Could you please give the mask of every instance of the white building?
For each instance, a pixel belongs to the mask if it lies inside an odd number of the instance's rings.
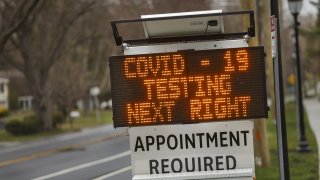
[[[0,76],[0,109],[4,109],[8,110],[9,108],[9,102],[8,98],[9,94],[9,90],[8,86],[9,80],[5,78],[1,78]]]

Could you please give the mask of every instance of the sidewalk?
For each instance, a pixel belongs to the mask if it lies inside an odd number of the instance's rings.
[[[311,128],[314,133],[316,137],[319,153],[319,163],[320,161],[320,101],[317,100],[317,98],[312,98],[310,99],[304,99],[304,106],[306,110]],[[320,172],[320,163],[319,165],[319,174]]]

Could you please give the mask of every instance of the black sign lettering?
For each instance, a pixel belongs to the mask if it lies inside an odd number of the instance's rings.
[[[215,156],[193,157],[184,158],[162,159],[153,159],[149,160],[149,164],[150,174],[156,174],[177,173],[185,172],[208,171],[215,171],[236,169],[237,167],[237,161],[235,157],[231,155],[226,155],[228,156]]]

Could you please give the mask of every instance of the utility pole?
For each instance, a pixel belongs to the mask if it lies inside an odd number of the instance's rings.
[[[256,155],[260,157],[261,159],[261,165],[262,167],[266,167],[270,165],[270,156],[268,139],[267,132],[266,119],[257,119],[259,120],[255,120],[254,125],[255,123],[255,143]],[[247,9],[254,10],[257,17],[257,14],[259,14],[260,18],[262,14],[260,14],[258,6],[255,1],[256,0],[241,0],[241,3],[242,9],[249,10]],[[256,26],[256,38],[250,39],[249,42],[249,46],[259,46],[261,38],[258,36],[262,35],[258,33],[260,28],[262,29],[262,26]],[[243,19],[243,23],[245,27],[248,27],[249,23],[247,19]],[[265,50],[269,49],[270,52],[270,47],[265,46]],[[266,21],[265,24],[268,24],[268,21]],[[260,25],[260,24],[256,22],[256,24]],[[269,37],[270,37],[270,33],[269,32]],[[256,20],[259,18],[255,18]],[[268,42],[270,38],[267,40]],[[265,51],[266,52],[268,53],[268,51]],[[270,46],[270,42],[269,45]]]
[[[260,30],[263,32],[259,34],[265,49],[266,57],[265,55],[266,60],[267,72],[267,89],[269,92],[270,97],[271,101],[271,107],[270,107],[272,119],[275,120],[276,114],[275,100],[274,85],[274,75],[273,77],[274,72],[271,54],[271,43],[270,38],[271,40],[270,27],[270,6],[269,1],[258,1],[259,5],[258,6],[259,11],[262,18],[259,18],[259,27],[264,27]]]
[[[316,7],[318,11],[317,14],[317,18],[315,27],[318,28],[320,27],[320,0],[317,1],[319,2],[311,1],[309,2]],[[319,102],[320,100],[320,96],[318,90],[318,76],[314,77],[316,78],[315,83],[315,88],[316,94],[318,98]],[[317,45],[316,43],[316,48],[320,49],[319,46],[320,48],[320,41],[318,33],[316,36],[317,39],[316,40]],[[320,62],[318,62],[318,71],[320,74]],[[320,57],[320,53],[318,50],[317,54],[318,58]]]

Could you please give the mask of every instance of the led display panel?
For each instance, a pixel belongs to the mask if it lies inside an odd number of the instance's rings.
[[[115,127],[136,126],[143,126],[163,124],[191,123],[262,118],[266,118],[268,109],[267,104],[264,53],[263,47],[243,47],[239,48],[204,50],[195,51],[191,50],[167,53],[147,54],[123,56],[114,56],[110,57],[110,68],[113,110],[113,121]]]

